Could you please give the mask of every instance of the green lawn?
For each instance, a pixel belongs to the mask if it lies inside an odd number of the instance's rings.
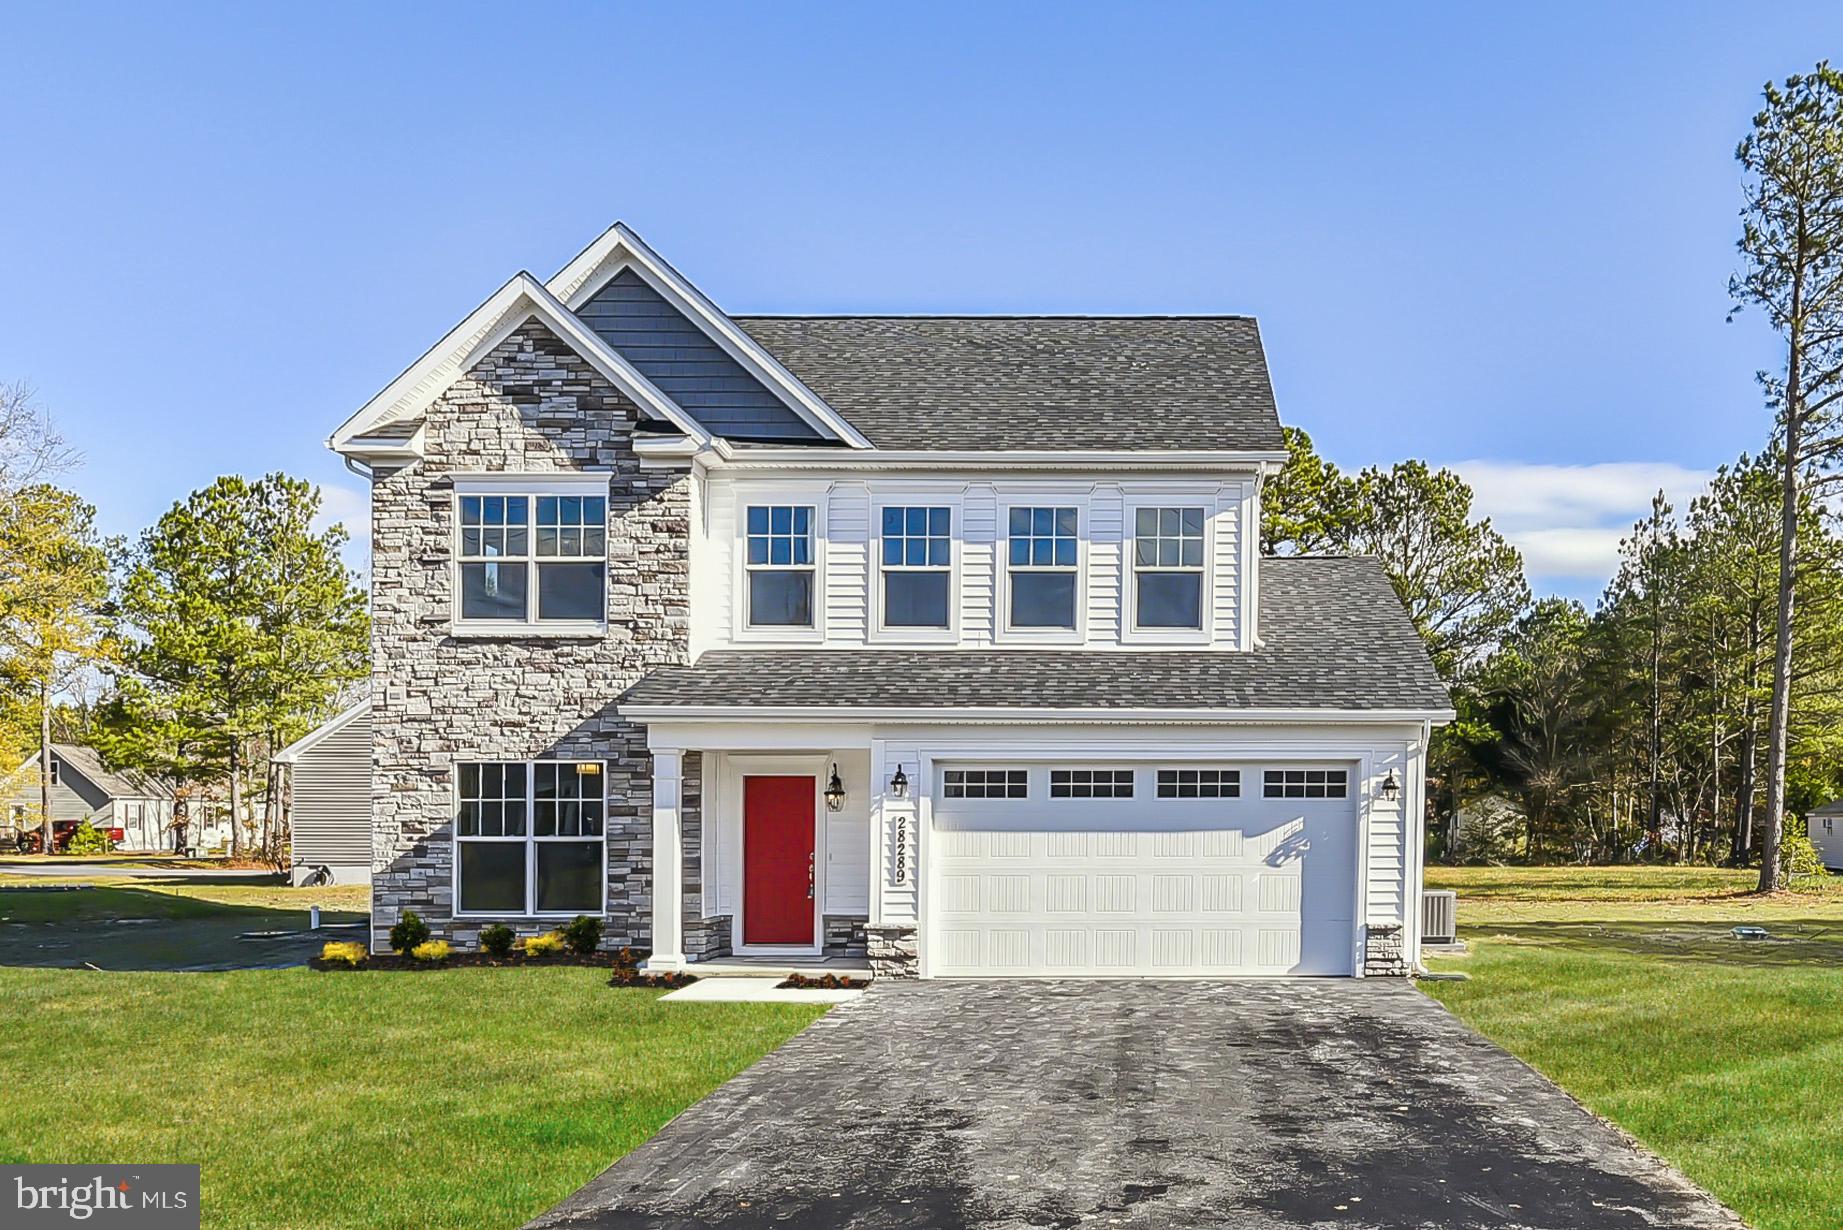
[[[1530,1062],[1597,1112],[1620,1124],[1763,1230],[1832,1230],[1843,1223],[1843,973],[1843,879],[1831,878],[1762,900],[1747,893],[1752,875],[1715,869],[1429,868],[1427,885],[1459,890],[1461,931],[1472,955],[1429,960],[1435,970],[1465,970],[1471,981],[1423,983],[1424,987],[1476,1028]],[[1746,942],[1730,935],[1736,924],[1764,926],[1773,938]]]
[[[428,973],[314,973],[306,969],[196,974],[0,969],[0,1001],[9,1020],[0,1032],[0,1160],[7,1162],[188,1162],[202,1165],[204,1225],[215,1227],[386,1228],[515,1227],[558,1200],[651,1135],[675,1114],[802,1028],[824,1009],[799,1005],[660,1004],[657,991],[609,989],[604,970],[458,970]]]
[[[134,881],[82,890],[0,891],[0,996],[0,1162],[188,1162],[202,1165],[204,1225],[312,1230],[518,1227],[653,1134],[668,1119],[815,1019],[824,1008],[801,1005],[660,1004],[658,991],[608,988],[606,971],[575,968],[319,973],[302,968],[200,973],[165,972],[162,947],[183,943],[187,954],[235,947],[234,932],[269,925],[300,928],[309,903],[333,904],[326,890],[232,884]],[[97,960],[108,970],[21,967],[44,950]],[[155,965],[151,972],[116,972],[139,963]]]

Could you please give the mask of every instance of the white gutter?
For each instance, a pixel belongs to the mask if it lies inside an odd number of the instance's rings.
[[[1160,469],[1189,471],[1220,470],[1275,472],[1289,457],[1285,450],[1017,450],[848,450],[829,448],[779,448],[739,449],[715,440],[715,457],[705,462],[711,470],[912,469],[948,468],[981,470],[1034,469],[1083,470]]]
[[[1444,724],[1456,717],[1452,709],[1379,709],[1343,710],[1283,708],[1255,709],[948,707],[884,706],[621,705],[616,708],[621,716],[648,723],[721,720],[755,721],[952,722],[1013,723],[1201,723],[1224,724],[1326,723],[1337,724]]]

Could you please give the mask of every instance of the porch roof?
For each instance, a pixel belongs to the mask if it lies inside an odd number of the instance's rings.
[[[1450,697],[1378,562],[1367,557],[1263,558],[1260,631],[1265,643],[1253,652],[1217,650],[931,650],[885,649],[732,650],[706,652],[694,665],[662,668],[641,679],[621,700],[622,708],[713,708],[1105,710],[1395,712],[1435,715],[1450,712]]]

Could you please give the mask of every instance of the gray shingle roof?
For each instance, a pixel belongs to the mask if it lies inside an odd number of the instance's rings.
[[[734,316],[756,340],[878,447],[896,449],[1140,449],[1274,450],[1284,446],[1257,323],[1250,317],[798,317]]]
[[[916,707],[1211,709],[1436,710],[1450,708],[1451,699],[1379,563],[1368,557],[1276,557],[1261,560],[1261,648],[1253,652],[1195,651],[1000,650],[952,651],[881,650],[711,651],[691,666],[666,668],[647,675],[622,698],[622,704],[671,706]]]

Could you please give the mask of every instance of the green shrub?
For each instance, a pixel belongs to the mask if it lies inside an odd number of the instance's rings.
[[[579,915],[562,929],[561,933],[566,944],[571,951],[579,955],[591,955],[598,949],[602,938],[604,925],[601,919],[586,915]]]
[[[443,961],[451,955],[451,946],[447,941],[434,940],[421,943],[411,949],[410,954],[416,960],[433,963]]]
[[[389,935],[391,948],[398,953],[405,953],[426,942],[431,938],[430,929],[414,910],[406,910],[396,924],[391,927]]]
[[[112,850],[113,846],[106,831],[96,828],[87,819],[78,823],[70,838],[66,849],[68,854],[85,856],[107,854]]]
[[[369,955],[365,945],[359,942],[350,941],[342,942],[335,941],[324,944],[321,956],[322,960],[331,963],[341,963],[353,967],[360,965]]]
[[[512,951],[516,936],[512,928],[503,924],[495,924],[482,930],[479,934],[479,944],[482,951],[496,957],[506,957]]]
[[[527,956],[540,957],[557,953],[563,949],[565,942],[561,932],[553,931],[530,937],[523,943]]]
[[[1793,826],[1788,824],[1779,848],[1780,864],[1784,877],[1788,882],[1801,877],[1826,876],[1828,872],[1821,854],[1805,832],[1793,830]]]

